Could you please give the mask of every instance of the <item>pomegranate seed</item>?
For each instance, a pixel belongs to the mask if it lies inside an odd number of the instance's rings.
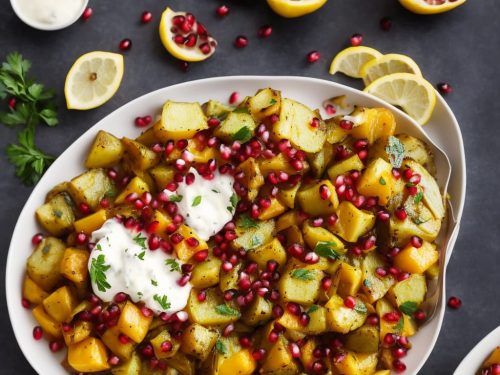
[[[38,233],[34,235],[33,236],[31,240],[32,244],[36,246],[37,245],[39,245],[42,241],[44,237],[43,234],[39,233]]]
[[[82,214],[86,215],[90,212],[90,208],[88,204],[82,202],[82,203],[79,204],[79,209]]]
[[[326,184],[322,184],[319,188],[319,193],[322,200],[328,200],[331,196],[331,192],[327,185]]]
[[[130,343],[131,340],[127,335],[123,334],[119,334],[118,338],[119,342],[123,345],[125,345],[129,343]]]
[[[222,5],[218,7],[217,6],[216,13],[219,17],[224,17],[228,15],[230,10],[228,6],[224,5]]]
[[[407,218],[407,214],[404,208],[399,208],[394,211],[395,216],[400,220],[403,221]]]
[[[413,184],[414,185],[418,185],[421,181],[421,175],[416,173],[415,173],[408,179],[409,183]]]
[[[300,356],[301,354],[299,345],[297,343],[291,342],[288,347],[292,357],[295,358],[300,358]]]
[[[417,187],[412,185],[408,185],[406,188],[409,194],[409,195],[414,196],[418,193],[418,191]]]
[[[360,256],[362,253],[362,251],[360,247],[358,246],[354,246],[349,250],[356,256]]]
[[[356,140],[353,145],[355,149],[360,150],[366,149],[368,145],[368,141],[365,139],[358,139],[360,140]]]
[[[240,345],[244,348],[249,348],[251,345],[251,341],[249,337],[247,336],[243,336],[239,338]]]
[[[173,244],[177,244],[181,243],[184,239],[184,237],[179,233],[175,233],[170,236],[170,239]]]
[[[143,316],[145,317],[149,317],[153,316],[153,311],[150,309],[146,307],[143,307],[140,309]]]
[[[119,44],[119,49],[123,51],[128,51],[132,47],[132,43],[131,39],[127,38],[125,39],[123,39]]]
[[[356,301],[353,296],[349,296],[344,299],[344,305],[349,308],[352,309],[354,309],[356,305]]]
[[[419,309],[414,314],[414,318],[418,321],[422,321],[426,319],[426,314],[423,310]]]
[[[84,11],[82,15],[82,20],[85,21],[89,20],[93,14],[93,9],[91,7],[87,7]]]
[[[204,54],[207,55],[211,52],[211,48],[209,44],[210,43],[204,43],[199,46],[200,51]]]
[[[148,11],[144,11],[141,16],[141,22],[144,24],[151,22],[153,17],[152,13]]]
[[[393,247],[391,250],[390,248],[389,257],[395,258],[394,257],[398,255],[401,250],[401,249],[397,247]]]
[[[313,373],[320,374],[324,372],[325,366],[323,362],[321,361],[315,361],[312,366],[312,369]]]
[[[49,343],[49,347],[52,352],[54,353],[60,351],[63,347],[64,346],[62,342],[60,341],[53,341]]]
[[[272,314],[274,318],[279,319],[284,313],[284,309],[279,305],[274,305],[272,309]]]
[[[240,35],[238,36],[237,36],[234,42],[234,46],[237,48],[243,48],[247,47],[248,43],[248,39],[246,36]]]
[[[319,52],[314,50],[314,51],[309,52],[307,55],[307,60],[309,63],[313,63],[317,62],[320,58],[321,56]]]
[[[458,309],[462,306],[462,302],[461,299],[455,296],[453,296],[448,299],[448,306],[453,309]]]
[[[412,176],[413,176],[414,172],[412,169],[408,168],[404,170],[403,174],[405,179],[409,180]]]
[[[375,314],[370,314],[367,318],[368,325],[369,324],[375,326],[377,326],[379,323],[379,319],[377,315]]]
[[[491,374],[494,375],[500,375],[500,364],[493,364],[490,369],[491,370]]]
[[[340,127],[345,130],[351,130],[353,128],[354,124],[352,121],[348,120],[341,120],[339,124]]]
[[[237,103],[239,99],[239,94],[238,92],[235,92],[231,93],[231,94],[229,98],[229,104],[233,105]]]
[[[8,101],[8,107],[12,110],[14,110],[16,106],[17,101],[15,97],[11,97]]]
[[[115,366],[119,364],[120,362],[120,361],[119,357],[118,357],[114,355],[113,355],[108,358],[108,364],[112,366]]]
[[[368,250],[375,246],[376,242],[376,236],[372,235],[365,239],[363,243],[363,248],[364,250]]]
[[[287,250],[291,255],[298,258],[301,257],[304,252],[304,248],[299,244],[292,244]]]
[[[303,170],[304,166],[303,162],[299,160],[293,160],[289,162],[291,163],[290,164],[294,170],[299,171]]]
[[[396,340],[393,334],[392,333],[388,333],[384,336],[383,340],[384,344],[388,346],[391,346],[395,344]]]
[[[116,294],[113,299],[115,303],[121,303],[127,300],[128,297],[127,294],[123,293],[124,292],[120,292]]]
[[[321,281],[321,288],[325,291],[327,291],[331,288],[332,284],[333,283],[331,278],[327,276],[325,276]]]
[[[387,211],[381,210],[379,211],[378,211],[376,216],[379,221],[385,222],[389,220],[390,219],[390,215]]]
[[[420,248],[423,244],[423,242],[421,238],[417,236],[412,236],[410,240],[412,246],[416,248]]]
[[[186,46],[191,48],[195,46],[198,38],[197,35],[190,33],[186,38],[184,43]]]
[[[339,363],[343,361],[346,357],[346,353],[342,352],[338,352],[334,354],[333,358],[333,362],[335,363]]]
[[[442,82],[440,83],[438,83],[437,86],[438,89],[441,94],[446,95],[450,94],[452,92],[452,88],[448,83]]]
[[[263,38],[268,38],[272,33],[272,27],[269,25],[264,25],[260,27],[258,31],[258,37]]]
[[[194,257],[195,261],[200,262],[201,262],[205,261],[208,257],[208,250],[203,250],[196,252],[193,257]]]
[[[81,232],[77,234],[75,240],[78,245],[84,245],[87,241],[88,238],[86,234],[82,232]]]
[[[194,237],[190,237],[185,240],[187,245],[190,247],[197,247],[199,245],[199,241],[195,238]]]
[[[308,264],[315,264],[319,262],[319,255],[312,251],[308,253],[307,253],[304,258],[304,262]]]
[[[221,265],[221,269],[225,272],[230,272],[233,268],[233,264],[227,261],[226,261]]]
[[[259,361],[263,360],[266,354],[266,350],[262,348],[255,350],[252,353],[252,357],[255,359],[253,360]]]
[[[188,62],[184,61],[179,61],[179,69],[180,67],[181,71],[186,72],[189,70],[189,66],[190,66]]]
[[[320,124],[320,120],[316,117],[315,117],[311,120],[310,125],[313,128],[318,128]]]
[[[166,340],[161,343],[160,348],[161,352],[170,352],[172,350],[173,346],[171,342],[172,341]]]
[[[310,321],[310,317],[306,312],[302,312],[299,317],[299,324],[303,326],[307,326],[308,325]]]
[[[152,346],[151,344],[147,344],[146,347],[145,345],[141,351],[142,355],[148,358],[152,357],[154,355],[154,351]]]
[[[386,321],[391,323],[395,323],[399,321],[401,317],[400,313],[396,311],[392,311],[392,312],[385,313],[382,318]]]
[[[299,305],[297,303],[293,302],[288,302],[286,306],[287,311],[293,315],[298,316],[301,314],[301,309]]]
[[[363,39],[363,35],[358,33],[355,34],[350,37],[350,42],[352,46],[358,46],[362,44]]]
[[[384,31],[388,31],[390,30],[392,26],[392,22],[391,18],[387,17],[383,17],[380,21],[380,28]]]
[[[335,214],[331,214],[333,215],[329,215],[326,219],[327,223],[329,226],[333,226],[337,223],[338,219],[337,215]]]
[[[327,115],[331,116],[335,115],[336,111],[335,107],[334,106],[330,104],[326,104],[325,107],[324,107],[327,114]]]
[[[393,370],[397,373],[401,373],[405,371],[406,371],[406,365],[398,359],[397,359],[393,361]]]
[[[33,338],[38,341],[42,339],[43,335],[43,331],[41,327],[39,326],[35,326],[33,330]]]
[[[189,282],[191,278],[191,274],[186,274],[177,280],[177,284],[182,287],[184,287]]]
[[[267,340],[271,343],[275,343],[277,342],[279,338],[279,334],[276,330],[272,330],[269,334]]]
[[[383,277],[387,276],[387,271],[382,267],[377,267],[375,271],[375,272],[378,276]]]

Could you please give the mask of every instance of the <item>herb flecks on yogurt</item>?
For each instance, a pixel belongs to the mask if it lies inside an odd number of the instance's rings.
[[[194,182],[188,185],[184,182],[179,183],[177,190],[174,192],[167,190],[164,192],[169,196],[169,200],[177,203],[178,211],[185,219],[186,224],[197,234],[200,239],[206,241],[221,230],[227,222],[232,219],[238,200],[237,196],[233,188],[234,180],[232,176],[226,175],[221,175],[218,171],[214,173],[214,178],[210,180],[205,179],[192,167],[189,172],[195,176]]]
[[[97,244],[91,254],[88,264],[92,288],[95,294],[105,302],[112,301],[114,296],[121,291],[128,294],[133,302],[142,302],[157,314],[162,312],[173,313],[181,310],[186,306],[191,288],[190,284],[180,287],[177,282],[180,276],[182,263],[177,259],[161,251],[151,251],[148,246],[146,233],[140,232],[134,232],[127,229],[118,221],[114,219],[108,219],[99,230],[93,232],[91,240]]]

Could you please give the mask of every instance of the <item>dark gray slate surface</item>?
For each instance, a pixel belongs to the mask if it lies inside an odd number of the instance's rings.
[[[330,77],[327,72],[330,60],[347,42],[350,35],[359,32],[365,34],[365,43],[384,52],[399,52],[413,56],[430,82],[448,81],[455,90],[447,99],[459,120],[464,137],[468,167],[468,188],[466,205],[460,233],[449,268],[447,283],[448,294],[461,296],[465,305],[460,311],[447,311],[442,331],[434,351],[421,373],[429,375],[451,374],[465,354],[485,335],[499,324],[500,299],[495,288],[500,284],[498,266],[500,210],[494,208],[500,180],[496,175],[500,163],[498,127],[500,122],[498,63],[500,58],[500,35],[498,27],[500,8],[497,0],[471,0],[461,8],[447,14],[430,17],[416,16],[404,10],[396,0],[332,0],[318,13],[296,20],[280,19],[267,8],[264,1],[227,1],[231,8],[231,15],[221,21],[214,16],[214,9],[221,2],[208,0],[141,0],[90,0],[95,12],[93,18],[87,23],[78,22],[68,29],[56,32],[39,32],[24,25],[14,15],[7,0],[1,0],[0,15],[0,59],[9,51],[18,50],[34,62],[33,73],[47,85],[57,90],[60,107],[64,108],[62,88],[67,70],[79,55],[92,50],[116,50],[120,40],[126,37],[133,39],[133,47],[126,55],[126,74],[118,94],[103,107],[87,112],[70,112],[60,109],[61,125],[55,129],[40,129],[38,136],[40,146],[57,156],[94,123],[118,107],[149,91],[180,82],[213,76],[255,74],[308,76],[329,79],[359,87],[359,83],[340,76]],[[13,175],[13,170],[2,154],[0,158],[0,198],[3,213],[0,218],[2,256],[0,260],[0,331],[2,335],[0,350],[0,374],[29,374],[34,372],[25,360],[14,339],[5,304],[4,279],[5,260],[12,230],[31,188],[21,186]],[[187,74],[178,70],[178,63],[163,50],[157,35],[157,23],[160,13],[167,3],[173,8],[193,11],[200,17],[220,42],[218,52],[206,62],[192,67]],[[266,23],[272,24],[274,31],[270,40],[260,40],[255,37],[258,27]],[[250,43],[246,50],[236,50],[231,43],[238,34],[249,35]],[[16,132],[0,126],[0,149],[13,140]],[[312,66],[305,62],[305,54],[315,48],[323,54],[321,60]],[[389,33],[379,30],[379,19],[385,16],[393,17],[393,28]],[[143,10],[153,11],[155,21],[145,26],[139,24],[139,17]]]

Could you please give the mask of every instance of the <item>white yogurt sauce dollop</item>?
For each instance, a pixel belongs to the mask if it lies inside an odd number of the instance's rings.
[[[170,197],[177,196],[178,211],[184,218],[186,223],[202,240],[206,241],[222,229],[226,223],[232,219],[237,201],[237,196],[233,188],[234,179],[231,175],[221,174],[216,171],[212,180],[204,179],[194,168],[190,168],[189,172],[193,173],[195,177],[194,182],[189,186],[185,181],[180,183],[176,192],[165,190],[166,194]]]
[[[171,271],[172,267],[167,261],[171,262],[175,261],[179,267],[183,264],[177,259],[159,250],[151,251],[148,247],[146,234],[142,232],[131,232],[115,219],[108,219],[101,228],[93,232],[91,241],[97,243],[91,254],[88,265],[89,271],[92,275],[92,268],[104,270],[105,280],[109,287],[103,287],[102,283],[100,290],[96,278],[91,276],[91,283],[94,293],[105,302],[112,301],[114,296],[121,291],[128,294],[133,302],[142,302],[157,314],[162,312],[173,313],[181,310],[186,306],[191,288],[190,283],[182,287],[178,285],[177,280],[182,276],[179,271]],[[97,266],[102,263],[104,267]]]
[[[39,24],[52,25],[64,25],[76,18],[82,9],[85,0],[15,0],[19,12],[27,19]]]

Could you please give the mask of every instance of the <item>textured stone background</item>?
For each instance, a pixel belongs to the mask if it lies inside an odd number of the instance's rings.
[[[465,305],[458,311],[447,311],[442,331],[434,351],[421,373],[429,375],[451,374],[463,357],[481,338],[498,325],[500,302],[496,288],[500,283],[497,258],[498,254],[500,211],[494,208],[500,181],[496,175],[500,161],[500,142],[497,127],[500,123],[499,80],[497,75],[500,40],[498,29],[500,7],[497,0],[475,0],[448,14],[429,17],[413,15],[402,8],[396,0],[330,0],[321,11],[301,19],[287,20],[279,18],[270,11],[262,0],[235,0],[226,2],[231,8],[230,16],[220,21],[214,14],[214,9],[222,2],[209,0],[141,0],[90,0],[95,14],[88,23],[78,22],[66,30],[54,32],[40,32],[26,26],[16,18],[7,0],[1,0],[0,15],[0,59],[10,51],[17,50],[34,62],[33,74],[58,93],[61,125],[54,129],[39,129],[38,138],[39,146],[57,156],[87,129],[104,116],[132,99],[158,88],[185,81],[214,76],[254,74],[307,76],[330,79],[357,87],[360,83],[341,76],[330,77],[327,72],[330,60],[341,48],[345,47],[350,35],[357,32],[365,34],[364,43],[385,52],[399,52],[413,56],[430,82],[448,81],[455,90],[447,99],[459,120],[464,137],[468,167],[468,183],[467,200],[460,233],[449,267],[447,284],[448,294],[461,296]],[[66,72],[77,57],[90,50],[105,50],[116,51],[119,41],[127,36],[133,40],[133,47],[126,55],[126,74],[118,94],[103,107],[87,112],[69,112],[64,110],[63,87]],[[164,51],[157,35],[157,25],[160,14],[167,4],[175,9],[192,11],[201,18],[221,44],[217,52],[209,61],[191,67],[188,73],[181,72],[176,61]],[[11,234],[18,215],[32,189],[21,186],[13,175],[13,170],[2,153],[0,157],[0,194],[3,213],[0,217],[1,247],[5,255],[0,259],[0,296],[4,302],[4,266]],[[16,344],[9,321],[6,306],[3,302],[0,306],[2,341],[0,348],[0,374],[29,374],[33,372]],[[249,47],[244,50],[236,50],[231,43],[237,34],[246,34],[250,39]],[[267,40],[256,39],[257,27],[270,23],[274,29],[272,37]],[[15,139],[15,132],[0,126],[0,149]],[[305,54],[315,48],[323,54],[321,60],[312,66],[305,62]],[[394,21],[390,33],[379,30],[379,19],[389,15]],[[155,19],[150,25],[140,25],[139,17],[143,10],[153,11]]]

